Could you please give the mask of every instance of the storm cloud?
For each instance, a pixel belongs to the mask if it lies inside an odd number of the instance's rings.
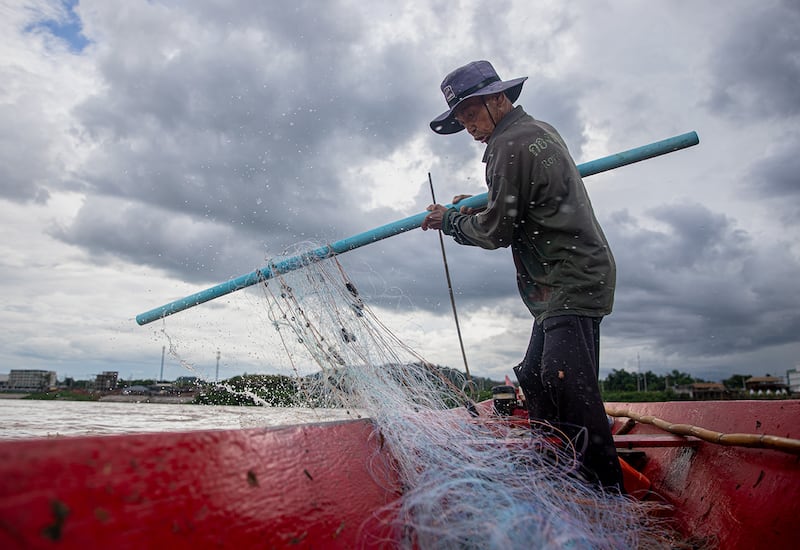
[[[637,354],[656,373],[676,368],[712,380],[738,373],[782,373],[798,364],[800,249],[797,244],[800,101],[800,9],[792,1],[731,1],[721,7],[687,2],[652,5],[599,5],[590,1],[537,6],[510,0],[487,6],[464,2],[401,6],[391,2],[256,2],[38,1],[2,8],[0,84],[0,199],[5,233],[0,262],[7,298],[0,312],[6,331],[0,356],[7,368],[37,367],[81,377],[109,369],[137,377],[159,359],[164,335],[131,321],[136,313],[253,270],[289,250],[332,242],[420,212],[430,203],[429,171],[440,203],[458,194],[484,192],[482,148],[465,134],[443,137],[431,133],[427,123],[446,108],[438,84],[450,70],[474,59],[490,59],[504,79],[529,76],[519,101],[529,113],[558,127],[578,163],[695,129],[700,134],[700,146],[585,180],[595,208],[617,259],[619,273],[615,312],[603,322],[603,371],[626,367]],[[349,253],[340,260],[370,303],[398,325],[395,330],[434,363],[460,366],[438,237],[432,232],[412,231]],[[502,378],[524,353],[532,320],[517,295],[510,252],[461,247],[449,240],[445,247],[469,354],[478,373]],[[217,326],[213,337],[199,320],[221,312],[227,306],[211,302],[181,316],[196,331],[182,341],[188,355],[206,355],[205,346],[245,348],[235,328]],[[270,367],[249,362],[247,351],[224,365],[232,373]]]

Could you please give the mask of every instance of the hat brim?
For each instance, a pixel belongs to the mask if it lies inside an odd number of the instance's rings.
[[[481,89],[470,95],[463,98],[451,108],[440,115],[430,122],[430,126],[433,131],[439,134],[446,135],[456,133],[464,129],[464,126],[457,121],[454,116],[454,111],[465,101],[473,97],[489,95],[497,93],[504,92],[512,103],[516,101],[521,93],[522,87],[524,82],[529,77],[523,77],[506,81],[501,81],[495,82]]]

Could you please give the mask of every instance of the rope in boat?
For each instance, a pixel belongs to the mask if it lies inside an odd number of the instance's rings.
[[[765,434],[723,433],[688,424],[677,424],[649,415],[641,415],[626,409],[616,409],[606,406],[606,413],[613,417],[625,417],[641,423],[655,426],[663,430],[677,435],[692,436],[707,442],[728,446],[735,446],[755,448],[768,448],[800,456],[800,440]]]

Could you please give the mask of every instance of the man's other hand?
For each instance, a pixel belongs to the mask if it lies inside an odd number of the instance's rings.
[[[447,211],[447,208],[438,204],[432,204],[427,207],[427,209],[430,213],[426,216],[421,225],[423,230],[433,229],[436,230],[440,230],[442,226],[444,213]]]

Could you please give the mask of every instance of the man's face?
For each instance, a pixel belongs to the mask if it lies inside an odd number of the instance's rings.
[[[489,115],[487,107],[491,108],[492,97],[485,96],[483,97],[473,97],[463,102],[458,108],[455,113],[455,119],[462,124],[474,139],[483,143],[487,142],[495,128],[495,123]],[[483,104],[485,98],[487,105]]]

